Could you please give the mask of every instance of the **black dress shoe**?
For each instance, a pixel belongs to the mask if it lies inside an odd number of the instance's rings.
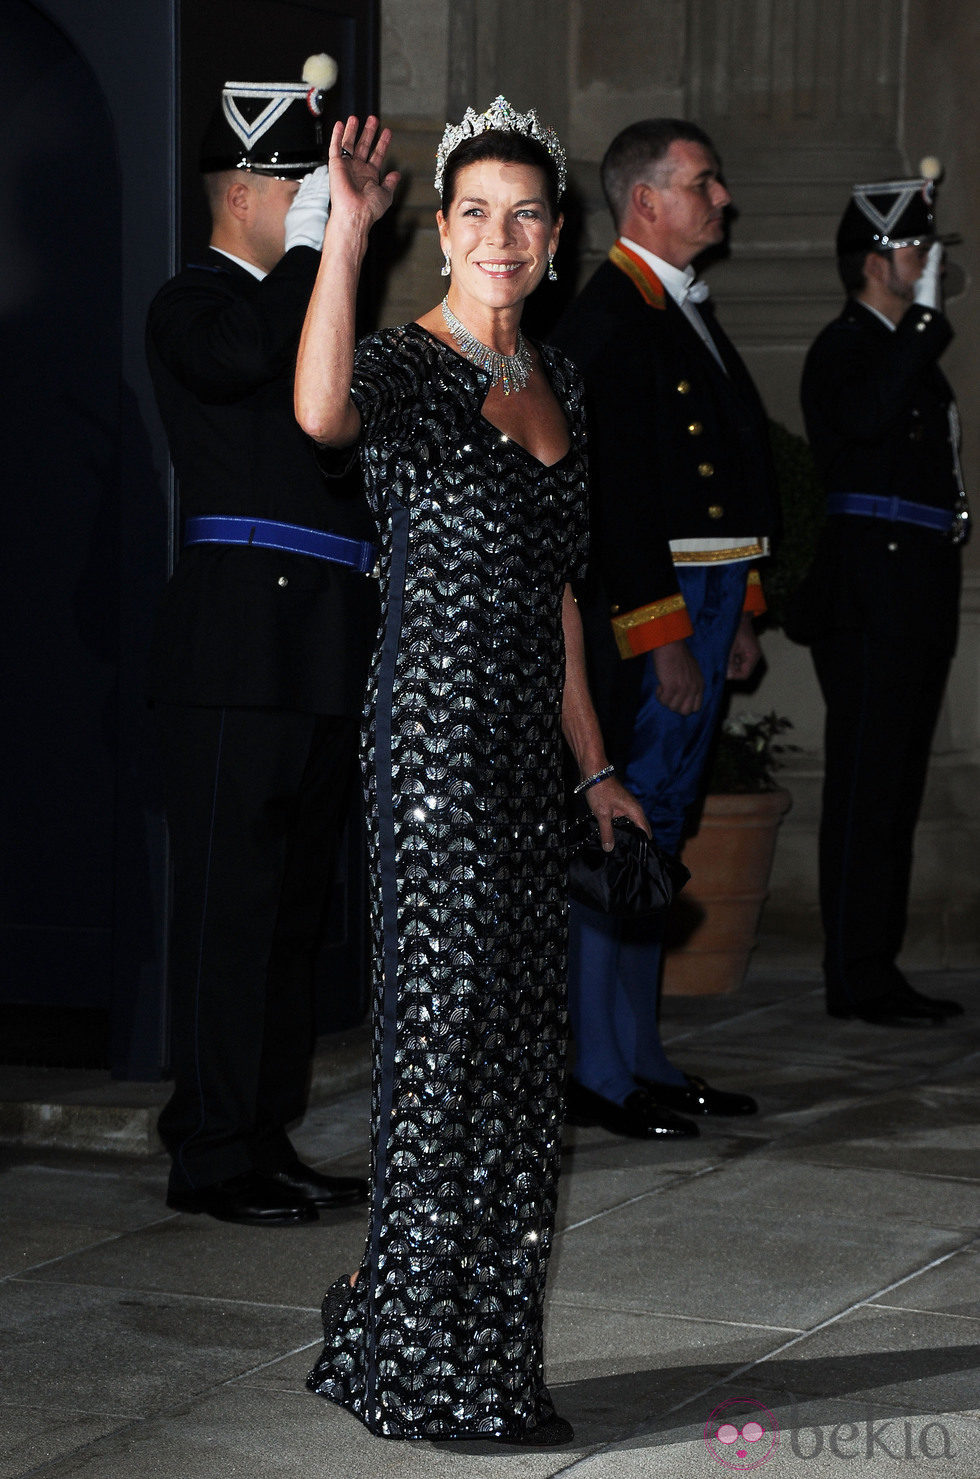
[[[843,1002],[836,999],[828,999],[827,1014],[838,1019],[856,1019],[875,1025],[901,1026],[925,1022],[941,1025],[946,1023],[950,1017],[962,1014],[963,1008],[959,1003],[928,998],[909,987],[867,1001]]]
[[[669,1110],[656,1105],[645,1090],[639,1088],[628,1095],[622,1106],[586,1088],[575,1080],[569,1079],[567,1089],[565,1120],[569,1124],[579,1126],[598,1126],[618,1135],[643,1139],[694,1137],[699,1135],[698,1126]]]
[[[756,1101],[749,1095],[718,1090],[711,1087],[701,1078],[691,1075],[685,1075],[686,1081],[684,1085],[665,1084],[636,1075],[637,1081],[658,1106],[687,1114],[700,1115],[739,1116],[755,1113],[758,1107]]]
[[[318,1207],[325,1208],[341,1207],[364,1202],[368,1194],[368,1183],[362,1178],[331,1176],[319,1172],[297,1160],[286,1166],[263,1174],[282,1190],[294,1193]]]
[[[913,988],[908,982],[903,980],[901,987],[896,994],[900,1003],[904,1005],[912,1004],[927,1009],[933,1014],[940,1014],[944,1017],[960,1016],[964,1014],[964,1006],[956,1000],[929,997]]]
[[[955,1000],[928,997],[911,986],[901,969],[894,962],[877,958],[850,968],[849,975],[852,990],[845,995],[839,982],[828,978],[826,983],[828,1015],[843,1019],[856,1018],[873,1024],[899,1026],[929,1022],[939,1025],[948,1018],[963,1015],[963,1006]]]
[[[494,1439],[500,1446],[533,1447],[541,1448],[562,1446],[574,1440],[574,1430],[570,1422],[557,1414],[553,1414],[551,1418],[525,1431],[520,1437],[512,1438]]]
[[[268,1177],[256,1172],[247,1172],[221,1182],[197,1189],[169,1189],[166,1204],[176,1211],[207,1214],[221,1221],[267,1226],[282,1226],[309,1223],[319,1219],[313,1203]]]
[[[574,1430],[570,1422],[557,1414],[553,1414],[551,1418],[527,1430],[518,1437],[498,1437],[494,1434],[474,1432],[463,1435],[436,1437],[431,1441],[438,1443],[454,1443],[489,1442],[501,1447],[532,1447],[541,1448],[562,1446],[574,1440]]]

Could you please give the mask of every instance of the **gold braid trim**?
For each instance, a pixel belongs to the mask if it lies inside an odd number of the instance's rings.
[[[678,594],[612,617],[611,624],[620,656],[625,659],[637,656],[664,642],[683,639],[691,634],[692,628],[683,595]]]
[[[685,608],[686,604],[682,595],[678,594],[672,596],[636,609],[614,618],[614,625],[623,629],[627,629],[651,621],[656,620]]]
[[[688,563],[701,564],[728,562],[732,563],[761,556],[765,553],[762,546],[758,541],[748,545],[715,550],[698,551],[694,550],[671,551],[671,559],[674,564]]]

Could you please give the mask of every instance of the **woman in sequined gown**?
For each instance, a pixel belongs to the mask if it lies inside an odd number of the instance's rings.
[[[511,362],[524,298],[542,278],[558,238],[557,170],[545,147],[520,133],[487,132],[457,149],[446,167],[439,235],[452,264],[449,320],[437,308],[416,323],[370,336],[353,354],[352,305],[368,230],[389,204],[396,177],[382,175],[389,135],[352,118],[335,129],[330,149],[332,210],[297,367],[297,415],[329,460],[358,440],[366,490],[380,529],[383,616],[366,715],[365,777],[369,803],[374,965],[371,1219],[363,1265],[334,1284],[324,1302],[325,1348],[308,1382],[314,1391],[348,1408],[378,1435],[410,1439],[483,1438],[538,1444],[567,1442],[572,1428],[555,1414],[543,1377],[542,1310],[559,1166],[565,1049],[566,892],[560,750],[562,730],[585,777],[607,764],[585,683],[578,614],[568,586],[586,557],[585,458],[581,389],[571,365],[544,346],[525,351],[524,371]],[[645,823],[634,799],[611,777],[586,792],[607,838],[616,813]],[[473,362],[474,339],[501,351],[517,380],[504,380]]]

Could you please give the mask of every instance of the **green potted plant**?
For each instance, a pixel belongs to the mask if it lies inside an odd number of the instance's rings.
[[[781,743],[778,737],[793,727],[790,720],[773,712],[766,715],[742,713],[726,718],[720,727],[707,773],[707,792],[716,794],[769,792],[779,789],[774,776],[784,763],[782,755],[799,747]]]
[[[791,795],[774,780],[785,753],[794,748],[779,739],[792,726],[789,720],[772,712],[768,715],[738,714],[727,718],[720,728],[707,774],[707,789],[698,826],[682,848],[682,859],[691,872],[691,881],[676,901],[668,919],[663,989],[667,995],[706,995],[730,992],[742,984],[757,937],[759,920],[767,894],[778,828],[791,803]]]

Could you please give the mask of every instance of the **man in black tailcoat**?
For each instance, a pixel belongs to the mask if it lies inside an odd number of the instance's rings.
[[[278,1225],[316,1220],[317,1210],[364,1200],[367,1185],[359,1178],[326,1176],[299,1162],[285,1127],[303,1114],[314,1036],[313,965],[356,774],[357,731],[367,659],[377,625],[371,518],[354,482],[325,483],[292,413],[294,355],[318,264],[329,199],[318,117],[334,64],[322,56],[297,84],[228,83],[200,157],[213,223],[210,247],[160,290],[149,311],[147,341],[151,372],[180,487],[184,545],[159,613],[150,686],[159,723],[174,874],[170,969],[174,1090],[158,1125],[172,1159],[168,1205],[230,1221]]]
[[[896,965],[906,924],[913,841],[932,740],[957,636],[961,543],[969,524],[958,457],[958,421],[952,392],[938,362],[953,333],[941,306],[941,244],[935,236],[932,181],[921,178],[855,186],[837,235],[838,266],[849,297],[842,314],[822,331],[808,353],[800,389],[807,433],[828,497],[828,517],[814,566],[797,598],[791,634],[809,641],[826,708],[825,771],[820,834],[820,902],[825,941],[824,969],[829,1014],[886,1024],[943,1021],[963,1010],[956,1002],[927,998],[912,988]]]
[[[618,234],[617,243],[560,322],[553,338],[579,365],[586,380],[593,487],[593,543],[589,581],[580,593],[590,678],[609,752],[630,789],[640,798],[659,844],[676,851],[715,733],[726,678],[747,678],[760,655],[751,618],[765,607],[755,563],[766,552],[774,516],[774,492],[765,413],[745,366],[714,318],[691,264],[723,239],[728,194],[712,142],[695,123],[655,118],[629,126],[615,138],[602,163],[602,182]],[[644,1139],[698,1133],[691,1115],[749,1113],[757,1107],[750,1096],[719,1091],[677,1068],[663,1052],[657,1022],[662,953],[660,927],[617,921],[574,903],[570,947],[570,1003],[576,1039],[576,1075],[569,1090],[569,1118]]]

